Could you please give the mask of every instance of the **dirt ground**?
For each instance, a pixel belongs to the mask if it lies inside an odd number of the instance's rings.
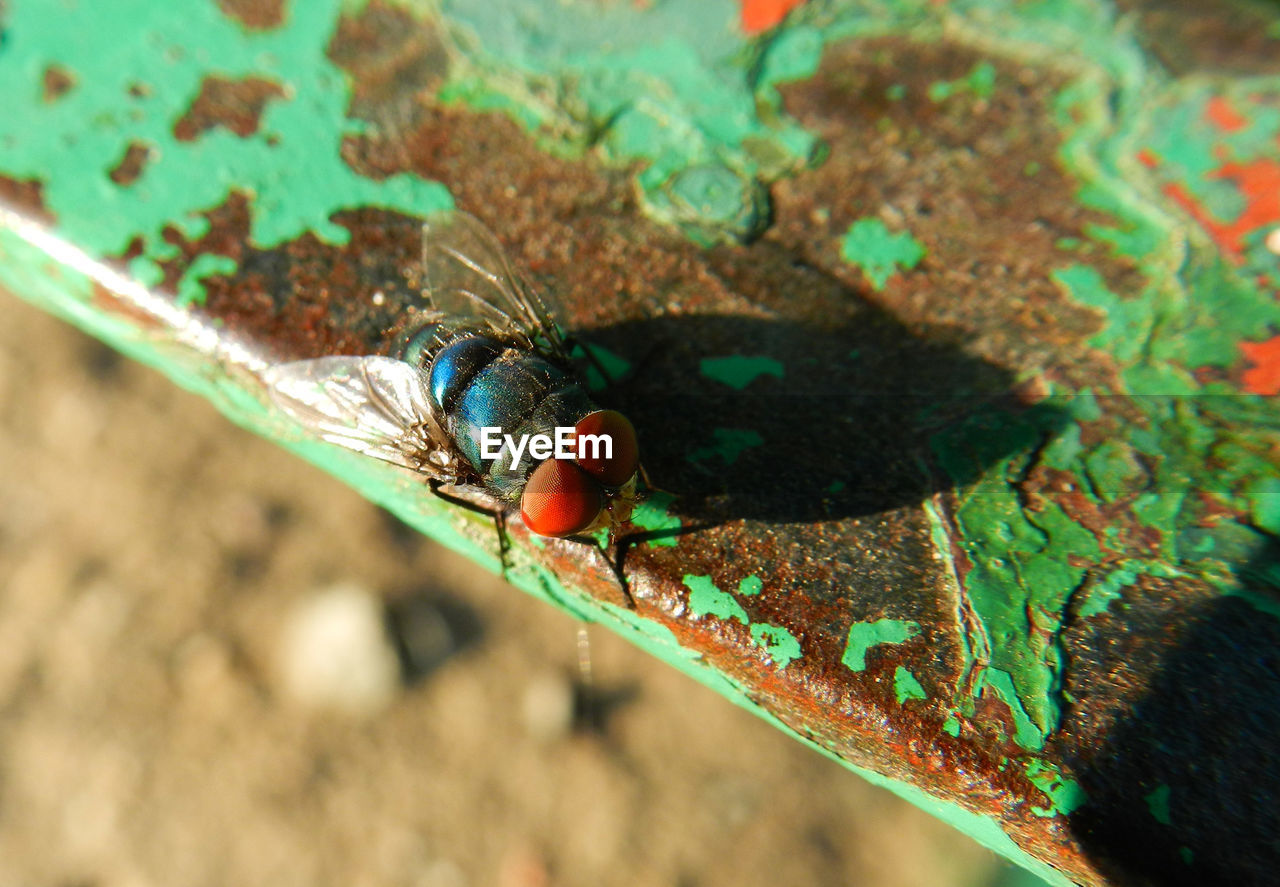
[[[964,836],[798,744],[695,682],[597,628],[589,634],[596,696],[611,700],[594,729],[574,729],[568,713],[579,670],[576,622],[406,529],[333,479],[229,423],[209,405],[6,294],[0,296],[0,886],[402,885],[432,887],[580,885],[974,887],[1033,883]],[[364,713],[337,713],[307,702],[284,663],[302,616],[335,584],[376,603],[401,638],[409,679],[364,688]]]

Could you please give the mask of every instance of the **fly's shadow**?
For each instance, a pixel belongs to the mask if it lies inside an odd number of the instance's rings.
[[[845,308],[822,318],[765,318],[724,314],[672,314],[583,331],[578,337],[620,354],[632,364],[631,371],[598,399],[630,416],[639,434],[644,463],[656,486],[677,495],[671,510],[690,518],[714,522],[737,519],[789,522],[853,518],[919,502],[944,486],[967,484],[1000,460],[1052,437],[1067,421],[1066,411],[1045,402],[1029,406],[1014,395],[1015,380],[1011,372],[965,353],[959,342],[917,337],[889,315],[850,296]]]

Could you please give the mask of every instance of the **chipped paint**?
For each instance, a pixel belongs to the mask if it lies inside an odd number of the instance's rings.
[[[965,598],[983,624],[989,665],[974,660],[971,665],[987,670],[986,685],[1008,705],[1014,720],[1014,738],[1026,749],[1038,749],[1057,724],[1061,710],[1055,694],[1063,658],[1054,638],[1064,616],[1064,606],[1085,575],[1084,561],[1098,557],[1098,541],[1051,500],[1037,498],[1034,508],[1026,508],[1009,479],[1021,476],[1031,464],[1033,454],[1052,438],[1058,419],[1057,413],[1043,409],[1021,415],[979,414],[967,420],[951,434],[933,439],[940,464],[952,475],[961,476],[977,465],[996,465],[957,497],[954,520],[960,532],[959,543],[972,565],[963,580]],[[1013,457],[1002,457],[1016,441]]]
[[[1125,590],[1134,585],[1142,575],[1166,578],[1171,578],[1181,575],[1177,569],[1161,561],[1126,560],[1119,563],[1102,578],[1089,586],[1078,612],[1080,618],[1087,619],[1100,615],[1108,610],[1113,602],[1123,601]]]
[[[710,576],[685,575],[682,581],[689,590],[689,608],[696,617],[714,616],[721,619],[734,619],[747,626],[751,621],[745,611],[732,595],[719,589]]]
[[[1167,785],[1161,785],[1143,797],[1152,816],[1163,825],[1172,825],[1172,818],[1170,806],[1171,788]]]
[[[884,223],[876,218],[862,218],[852,224],[840,242],[841,256],[847,261],[859,267],[876,290],[883,290],[887,282],[897,269],[910,270],[916,267],[925,255],[925,248],[908,233],[890,233]]]
[[[703,375],[721,382],[737,390],[744,389],[761,376],[770,376],[780,379],[784,377],[784,367],[782,363],[772,358],[755,356],[737,355],[733,356],[701,359],[700,371]]]
[[[699,463],[713,458],[718,458],[728,465],[734,464],[745,450],[764,445],[764,439],[759,433],[751,429],[731,429],[717,428],[712,430],[712,441],[709,445],[693,449],[687,455],[688,462]]]
[[[689,590],[689,609],[697,617],[713,616],[720,619],[738,621],[749,628],[749,634],[755,644],[762,648],[779,669],[784,669],[793,661],[801,656],[801,647],[797,638],[785,627],[764,622],[753,622],[733,595],[720,589],[709,576],[685,575],[682,581]],[[740,587],[753,588],[747,577],[742,580]],[[750,594],[757,593],[756,589],[745,593]]]
[[[1258,428],[1274,427],[1274,407],[1255,397],[1275,386],[1276,271],[1266,238],[1275,225],[1267,192],[1275,163],[1274,83],[1259,81],[1236,87],[1194,76],[1175,83],[1147,65],[1134,38],[1102,4],[1057,0],[1026,4],[991,1],[953,4],[896,3],[816,12],[797,10],[783,27],[752,43],[734,31],[732,3],[689,8],[617,4],[610,10],[644,25],[682,17],[667,47],[657,27],[639,34],[636,52],[617,68],[602,64],[565,27],[587,4],[532,3],[531,31],[562,61],[580,49],[589,96],[557,65],[539,60],[513,82],[495,59],[472,52],[438,97],[478,107],[501,107],[561,153],[589,149],[618,164],[640,164],[636,184],[647,212],[683,227],[702,242],[751,235],[762,223],[761,187],[801,167],[815,140],[781,113],[776,84],[809,76],[828,40],[925,24],[958,40],[977,29],[986,48],[1000,40],[1029,71],[1047,57],[1071,76],[1056,105],[1065,140],[1059,160],[1080,184],[1080,202],[1095,212],[1083,237],[1060,238],[1064,262],[1052,275],[1067,303],[1097,310],[1097,332],[1053,360],[1090,369],[1088,404],[1063,406],[1065,383],[1051,377],[1039,409],[990,410],[933,442],[937,466],[963,484],[942,490],[929,505],[929,533],[957,600],[962,672],[972,680],[956,688],[942,732],[994,758],[1004,738],[1039,750],[1061,716],[1068,610],[1103,627],[1157,585],[1198,592],[1203,582],[1274,614],[1264,594],[1241,590],[1247,565],[1254,586],[1272,576],[1261,557],[1277,527],[1272,485],[1276,452]],[[279,244],[309,233],[338,244],[348,231],[329,217],[344,206],[384,205],[412,213],[449,196],[420,177],[359,178],[336,159],[341,138],[363,127],[342,117],[349,90],[321,53],[332,24],[291,8],[285,31],[300,43],[280,65],[244,63],[225,76],[288,85],[263,103],[253,127],[213,126],[186,144],[171,131],[197,101],[202,74],[191,60],[135,62],[162,95],[130,99],[163,118],[159,143],[133,122],[105,121],[104,149],[74,167],[101,170],[101,195],[62,180],[49,207],[61,224],[87,225],[77,208],[102,201],[120,219],[124,189],[185,188],[163,213],[127,220],[120,236],[140,236],[143,252],[131,265],[137,279],[159,284],[159,264],[174,259],[164,228],[189,239],[206,230],[205,212],[227,196],[167,178],[203,159],[231,156],[233,174],[280,176],[254,189],[251,240],[278,223]],[[1001,830],[993,804],[978,813],[853,766],[1022,862],[1034,861]],[[47,108],[71,107],[97,70],[45,50],[22,76]],[[610,616],[660,654],[741,702],[745,691],[713,666],[690,665],[694,652],[663,627],[625,614]],[[700,470],[717,472],[764,442],[735,427],[684,447]],[[198,303],[206,283],[240,272],[236,258],[208,251],[168,274],[182,299]],[[598,618],[599,607],[539,566],[521,560],[515,581],[573,612]],[[935,111],[941,114],[1000,97],[1009,79],[973,66]],[[337,186],[315,199],[265,153],[272,138],[284,161],[338,164]],[[740,581],[735,595],[711,586],[700,593],[744,625],[764,586],[755,573]],[[637,525],[658,532],[681,529],[672,498],[659,493],[637,510]],[[788,666],[788,630],[762,621],[745,632],[781,669]],[[65,312],[163,366],[167,361],[80,306]],[[322,139],[308,147],[305,122],[281,111],[314,100]],[[726,95],[749,119],[717,130],[713,111]],[[906,263],[895,260],[864,274],[879,292]],[[700,78],[719,78],[724,91],[704,106],[694,100]],[[983,450],[982,435],[1008,432],[1018,449]],[[876,95],[905,104],[922,96],[882,82]],[[1109,256],[1127,259],[1143,282],[1117,280]],[[1034,807],[1033,815],[1055,821],[1075,808],[1066,803]],[[1053,772],[1026,769],[1040,790],[1066,784]],[[381,501],[408,500],[382,471]],[[865,670],[867,645],[855,656],[852,629],[843,656]],[[8,272],[7,285],[37,292],[42,283]],[[492,552],[466,534],[471,555],[496,565]],[[643,88],[603,83],[635,69]],[[358,482],[357,466],[335,457],[333,471]],[[102,242],[62,228],[60,234],[100,252]],[[938,246],[921,232],[906,236],[934,257]],[[193,375],[190,384],[216,398],[229,396]],[[432,535],[458,536],[457,525],[440,520]],[[70,177],[50,166],[22,179]],[[370,190],[343,197],[348,177]],[[654,548],[676,546],[675,535],[644,543]],[[179,23],[155,33],[192,37]],[[83,102],[60,125],[87,118]],[[1053,175],[1049,162],[1026,176]],[[706,48],[688,36],[703,29]],[[12,62],[6,42],[0,69]]]
[[[895,697],[900,705],[911,699],[927,699],[928,695],[921,684],[909,670],[902,666],[898,666],[895,670],[894,679],[894,685]]]
[[[1032,760],[1026,763],[1026,773],[1031,780],[1049,799],[1049,805],[1032,807],[1032,812],[1039,817],[1049,817],[1071,814],[1088,800],[1088,796],[1076,781],[1063,776],[1057,767],[1039,760]]]
[[[657,491],[651,493],[637,505],[631,516],[632,523],[646,532],[655,534],[655,538],[650,539],[647,544],[655,546],[674,546],[679,542],[676,532],[683,526],[680,518],[668,510],[675,497],[668,493]]]
[[[753,623],[750,629],[751,637],[759,646],[763,647],[779,669],[785,669],[789,663],[801,656],[801,648],[798,640],[785,627],[763,623]]]
[[[990,62],[984,61],[977,64],[967,76],[951,81],[937,81],[928,88],[928,97],[935,102],[941,102],[959,94],[969,94],[979,99],[990,99],[995,90],[997,71]]]
[[[59,234],[97,256],[121,255],[135,238],[143,245],[135,265],[173,260],[177,250],[163,235],[170,227],[194,240],[208,229],[203,213],[224,203],[232,187],[251,193],[250,241],[256,247],[271,247],[310,232],[332,244],[347,243],[349,232],[329,218],[343,208],[374,205],[416,214],[453,205],[443,185],[402,174],[377,182],[356,175],[340,158],[342,137],[358,130],[345,116],[350,92],[346,78],[323,52],[336,20],[337,0],[299,5],[278,30],[248,33],[210,3],[154,6],[143,15],[124,16],[111,4],[86,4],[49,19],[39,3],[16,3],[6,11],[6,41],[0,57],[0,79],[38,95],[41,73],[54,64],[74,73],[77,85],[53,104],[31,106],[0,121],[4,175],[41,181],[43,201],[55,218]],[[244,137],[220,127],[182,137],[174,130],[205,87],[204,58],[217,58],[224,77],[289,83],[289,95],[266,103],[257,130]],[[109,175],[131,144],[146,145],[151,158],[136,180],[122,188]],[[185,278],[184,299],[200,302],[202,273],[225,273],[226,262],[205,266]],[[121,54],[118,47],[138,41],[143,34],[152,52]]]
[[[841,660],[846,667],[855,672],[860,672],[866,669],[866,654],[875,646],[901,644],[920,634],[920,625],[914,621],[885,618],[873,621],[855,622],[849,629],[845,648]]]

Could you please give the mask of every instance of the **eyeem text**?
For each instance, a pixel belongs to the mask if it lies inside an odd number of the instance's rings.
[[[510,469],[515,471],[527,447],[530,458],[541,461],[550,458],[569,460],[574,459],[612,459],[612,436],[607,434],[577,434],[573,426],[556,426],[553,435],[542,434],[513,436],[502,432],[500,427],[481,427],[481,455],[484,460],[496,460],[500,458],[504,449],[510,453]]]

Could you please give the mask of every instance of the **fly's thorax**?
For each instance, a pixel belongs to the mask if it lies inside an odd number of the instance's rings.
[[[439,321],[426,320],[400,332],[396,337],[392,352],[393,356],[422,369],[428,369],[435,355],[455,337],[444,323]]]
[[[452,441],[477,473],[508,497],[518,497],[524,476],[532,466],[524,453],[514,469],[510,468],[511,456],[496,460],[482,458],[482,429],[497,428],[510,435],[553,433],[556,425],[570,425],[593,408],[577,380],[567,371],[531,351],[490,336],[472,335],[459,337],[434,353],[428,368],[430,396]]]
[[[529,475],[541,460],[533,456],[528,442],[540,435],[555,441],[558,428],[572,428],[583,417],[597,409],[576,379],[549,392],[525,421],[513,428],[504,427],[503,432],[510,436],[510,442],[504,442],[497,458],[486,464],[487,480],[493,488],[506,498],[512,500],[519,498]],[[515,441],[520,449],[518,458],[510,445]]]
[[[441,415],[448,415],[453,409],[480,372],[500,358],[507,349],[504,344],[488,337],[480,336],[466,336],[454,340],[441,349],[432,357],[429,368],[429,386],[431,398]]]

